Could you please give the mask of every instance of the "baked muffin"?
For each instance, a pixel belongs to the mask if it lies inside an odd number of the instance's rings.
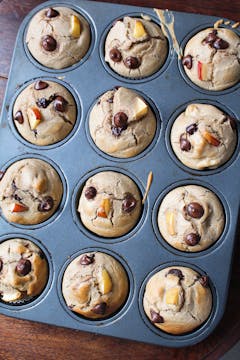
[[[58,207],[62,197],[63,192],[63,188],[61,180],[58,174],[53,167],[43,160],[31,158],[27,158],[11,164],[4,174],[0,182],[0,206],[2,213],[6,219],[10,222],[27,225],[37,224],[46,220],[51,217]]]
[[[204,169],[213,169],[220,166],[230,159],[236,146],[237,140],[236,124],[235,120],[214,106],[203,104],[190,104],[177,118],[174,123],[171,130],[171,143],[173,150],[180,161],[185,165],[193,169],[203,170]]]
[[[153,275],[147,283],[143,300],[144,311],[152,323],[158,328],[170,334],[178,335],[192,331],[201,325],[210,315],[212,307],[212,296],[211,291],[208,285],[208,277],[199,275],[198,273],[190,268],[178,266],[174,266],[163,269]]]
[[[224,90],[236,84],[240,79],[240,38],[234,31],[224,28],[208,28],[201,31],[191,38],[186,45],[182,61],[185,72],[192,82],[204,89],[213,90]]]
[[[154,73],[161,68],[165,61],[168,49],[168,43],[159,26],[153,22],[142,18],[132,18],[127,16],[120,20],[116,21],[106,37],[105,48],[105,60],[114,71],[120,75],[131,78],[140,78],[148,76]]]
[[[121,158],[126,158],[134,156],[142,152],[151,142],[154,136],[156,129],[156,119],[151,109],[147,104],[142,97],[132,90],[122,87],[120,87],[113,90],[111,90],[102,95],[91,111],[89,119],[89,127],[91,136],[97,147],[104,152],[110,155]]]
[[[62,284],[62,292],[65,300],[68,306],[72,311],[90,319],[98,319],[107,317],[115,313],[125,302],[127,298],[129,290],[128,279],[126,272],[120,263],[113,257],[104,253],[98,252],[92,252],[80,255],[71,262],[64,273]]]
[[[55,69],[62,69],[70,66],[80,61],[88,51],[91,38],[90,28],[88,22],[78,13],[70,8],[57,6],[53,8],[43,9],[33,16],[28,27],[26,38],[26,43],[31,54],[39,63],[47,67]]]
[[[169,244],[179,250],[183,251],[194,252],[204,250],[210,246],[220,237],[225,225],[225,219],[223,207],[217,196],[210,190],[201,186],[193,185],[187,185],[173,189],[165,196],[160,205],[158,215],[158,226],[162,236]]]
[[[65,87],[55,82],[38,80],[28,86],[20,93],[15,102],[13,109],[13,115],[14,123],[21,136],[28,141],[36,145],[49,145],[63,140],[71,131],[76,121],[77,111],[75,102],[73,97]]]
[[[48,265],[43,253],[38,247],[30,241],[23,239],[18,239],[14,238],[3,242],[0,245],[0,299],[5,302],[26,301],[40,294],[43,290],[48,280]]]
[[[130,231],[136,224],[141,214],[142,207],[141,200],[141,196],[137,186],[129,177],[120,173],[111,171],[104,171],[94,175],[87,180],[84,186],[79,200],[78,211],[83,225],[89,230],[98,235],[106,237],[118,237],[123,235]]]

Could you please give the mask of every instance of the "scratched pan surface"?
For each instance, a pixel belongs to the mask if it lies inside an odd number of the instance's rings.
[[[0,241],[15,237],[23,237],[33,241],[42,248],[49,263],[49,281],[43,293],[31,302],[25,304],[9,305],[0,302],[0,312],[9,316],[52,324],[86,331],[173,347],[187,346],[199,342],[211,333],[222,317],[227,297],[239,206],[240,187],[239,182],[240,161],[239,156],[239,142],[231,161],[216,170],[204,171],[190,170],[178,162],[172,153],[168,139],[172,121],[188,104],[195,101],[214,104],[236,118],[240,119],[239,98],[239,84],[225,91],[211,92],[203,90],[192,84],[183,74],[182,66],[172,48],[172,41],[169,39],[169,54],[165,64],[159,72],[147,78],[139,80],[129,80],[121,77],[110,70],[103,60],[103,45],[106,34],[115,19],[128,15],[139,16],[143,14],[149,15],[156,23],[160,23],[153,9],[85,1],[60,1],[50,1],[34,9],[24,20],[19,30],[1,118],[0,139],[0,167],[2,171],[14,161],[27,157],[37,157],[49,162],[58,170],[64,185],[64,196],[58,212],[48,221],[36,226],[21,226],[9,223],[0,216]],[[209,319],[197,330],[185,335],[175,336],[163,332],[154,327],[145,316],[142,305],[142,299],[145,284],[150,275],[160,268],[171,265],[186,265],[211,278],[210,284],[213,295],[213,307]],[[92,105],[100,95],[115,86],[123,86],[135,89],[148,99],[157,117],[158,127],[155,139],[148,149],[136,157],[122,160],[105,155],[96,148],[90,139],[88,129],[88,113]],[[113,239],[104,239],[93,235],[82,226],[76,211],[76,205],[82,184],[92,174],[109,168],[126,174],[135,180],[143,194],[149,171],[153,171],[154,179],[139,224],[128,234],[122,237]],[[221,238],[210,248],[198,253],[186,253],[178,251],[165,243],[158,232],[156,221],[158,206],[164,194],[174,187],[184,184],[197,184],[205,186],[213,190],[221,200],[225,210],[226,224]],[[76,255],[89,250],[98,250],[111,254],[122,263],[128,274],[130,286],[129,297],[122,309],[115,315],[105,320],[95,321],[86,320],[72,313],[66,306],[61,293],[61,281],[66,266]],[[78,108],[78,119],[73,131],[65,140],[57,144],[40,148],[30,144],[22,139],[17,133],[12,122],[12,105],[19,91],[35,78],[53,79],[65,85],[74,95]],[[81,62],[69,68],[57,71],[46,68],[37,63],[28,52],[24,44],[25,31],[31,17],[41,8],[61,4],[71,7],[85,16],[91,25],[92,43],[89,52]],[[182,47],[192,35],[202,29],[213,25],[218,18],[213,17],[173,12],[176,36]]]

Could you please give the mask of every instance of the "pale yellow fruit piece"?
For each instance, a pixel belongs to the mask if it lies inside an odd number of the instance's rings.
[[[99,285],[100,290],[103,295],[109,293],[112,289],[112,281],[110,276],[106,269],[102,269]]]
[[[148,107],[146,103],[141,99],[137,97],[133,103],[132,105],[133,113],[133,120],[139,120],[143,117],[147,115],[148,111]]]
[[[80,37],[81,31],[81,26],[79,18],[75,15],[71,15],[71,26],[70,30],[71,36],[74,36],[72,37],[76,38]]]
[[[179,289],[176,287],[174,287],[167,290],[165,299],[166,303],[166,304],[171,305],[178,305],[179,293]]]
[[[37,128],[41,121],[41,115],[40,111],[36,108],[28,108],[27,110],[27,114],[29,122],[29,123],[31,130],[35,130]]]
[[[173,236],[174,235],[176,235],[175,226],[175,216],[174,212],[168,211],[166,213],[166,221],[168,233]]]
[[[134,27],[133,36],[136,38],[141,38],[146,35],[147,35],[147,34],[143,25],[141,21],[137,20],[136,19]]]

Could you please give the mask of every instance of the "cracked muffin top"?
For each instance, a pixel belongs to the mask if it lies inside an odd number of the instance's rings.
[[[123,20],[116,21],[106,37],[105,48],[105,60],[115,72],[123,76],[131,78],[140,78],[148,76],[154,73],[161,68],[165,61],[168,49],[168,44],[166,39],[162,32],[161,28],[155,23],[145,19],[139,18],[124,17]]]
[[[48,265],[43,253],[38,246],[37,246],[30,241],[23,239],[16,239],[18,238],[5,241],[0,244],[0,299],[5,302],[10,302],[30,300],[31,298],[40,294],[44,288],[48,280]]]
[[[111,171],[104,171],[96,174],[89,178],[83,188],[79,201],[78,210],[82,222],[84,226],[95,234],[106,237],[116,237],[124,235],[132,229],[136,224],[141,214],[142,207],[141,200],[141,196],[137,186],[129,177],[120,173]]]
[[[203,104],[189,104],[185,111],[179,115],[173,124],[170,137],[173,150],[180,161],[185,165],[193,169],[201,170],[206,169],[213,169],[220,166],[230,159],[235,149],[237,141],[237,128],[235,119],[229,116],[214,106]]]
[[[210,246],[221,236],[225,223],[225,217],[223,208],[219,199],[213,192],[208,189],[201,186],[193,185],[186,185],[172,190],[164,197],[159,208],[158,217],[158,226],[161,234],[166,241],[172,246],[179,250],[190,252],[202,251]]]
[[[126,158],[134,156],[142,152],[151,142],[154,136],[156,129],[156,119],[151,109],[142,97],[132,90],[122,87],[118,87],[113,90],[111,90],[102,95],[94,106],[89,117],[89,127],[91,136],[96,145],[104,152],[110,155],[121,158]]]
[[[47,67],[55,69],[62,69],[70,66],[81,60],[87,52],[89,48],[91,37],[89,24],[80,14],[69,8],[63,7],[53,7],[55,8],[42,9],[32,18],[27,31],[26,42],[29,50],[33,57],[41,64]]]
[[[143,300],[143,304],[146,315],[155,326],[168,333],[178,335],[192,331],[201,325],[210,315],[212,307],[212,295],[208,283],[208,277],[200,275],[191,268],[176,266],[163,269],[152,276],[147,283]]]
[[[58,207],[62,197],[63,192],[63,188],[61,180],[54,168],[46,162],[39,159],[30,158],[18,161],[9,166],[5,172],[4,172],[0,182],[0,206],[2,213],[6,219],[10,222],[27,225],[37,224],[46,220],[51,217]]]
[[[64,273],[62,285],[62,293],[69,308],[73,311],[90,319],[98,319],[108,317],[114,313],[123,305],[127,298],[129,289],[127,274],[121,264],[111,256],[100,252],[93,252],[80,255],[71,262]]]
[[[53,144],[62,140],[70,133],[76,121],[77,113],[76,105],[72,95],[70,93],[65,87],[58,83],[50,81],[38,80],[28,86],[20,93],[15,102],[13,109],[13,117],[15,126],[22,137],[33,144],[43,146]]]
[[[240,38],[234,31],[224,28],[208,28],[198,33],[189,40],[185,48],[182,62],[186,73],[192,82],[204,89],[213,90],[224,90],[236,84],[240,79]]]

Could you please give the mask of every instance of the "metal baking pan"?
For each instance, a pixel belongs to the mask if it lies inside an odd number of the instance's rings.
[[[182,68],[181,62],[173,51],[172,41],[169,37],[169,54],[163,67],[155,74],[146,78],[137,80],[124,78],[116,74],[105,64],[103,51],[106,34],[115,20],[127,15],[134,16],[149,15],[157,24],[161,24],[153,9],[80,0],[48,1],[35,8],[24,20],[19,30],[1,116],[0,129],[0,167],[2,171],[13,162],[26,157],[37,157],[49,162],[58,170],[64,185],[64,195],[57,213],[46,222],[33,226],[23,226],[9,223],[0,216],[0,241],[15,237],[22,237],[34,241],[44,252],[49,263],[49,281],[42,294],[33,301],[27,304],[13,306],[0,302],[0,312],[4,315],[97,333],[166,346],[177,347],[192,345],[206,338],[218,324],[223,314],[227,298],[235,236],[238,217],[240,192],[239,181],[240,160],[239,155],[239,123],[237,124],[238,142],[234,155],[226,164],[215,170],[200,171],[188,169],[179,162],[172,152],[169,140],[169,135],[172,122],[188,103],[195,102],[202,102],[214,104],[236,118],[240,119],[239,98],[239,83],[228,90],[216,92],[205,91],[192,84],[186,77]],[[167,334],[153,326],[144,314],[142,300],[145,284],[150,275],[160,268],[172,265],[186,265],[211,278],[210,284],[213,295],[213,307],[210,317],[201,327],[190,333],[178,336]],[[88,128],[88,118],[89,110],[99,96],[115,86],[125,86],[140,92],[150,103],[156,115],[158,124],[155,137],[151,145],[142,153],[135,157],[127,159],[116,159],[101,152],[91,141]],[[111,169],[127,174],[134,180],[143,194],[149,172],[153,170],[153,182],[139,223],[129,234],[118,238],[104,239],[92,234],[84,228],[77,213],[76,206],[80,189],[87,178],[98,171]],[[61,282],[64,271],[71,259],[88,250],[98,250],[111,254],[123,264],[129,277],[130,291],[126,303],[118,313],[105,320],[91,321],[76,315],[67,308],[61,292]],[[225,212],[226,221],[224,230],[219,240],[208,249],[197,253],[187,253],[176,250],[163,241],[157,227],[157,209],[163,195],[174,187],[184,184],[199,184],[211,189],[215,192],[222,202]],[[52,80],[59,82],[68,88],[74,96],[78,109],[78,119],[72,132],[65,140],[53,145],[41,147],[30,144],[19,136],[13,124],[12,109],[17,94],[32,81],[38,78]],[[26,29],[31,18],[36,12],[45,7],[63,5],[73,8],[84,16],[90,23],[92,35],[91,47],[84,59],[74,66],[61,70],[52,70],[41,65],[32,58],[25,45]],[[214,24],[218,18],[187,13],[173,12],[175,32],[181,47],[185,45],[188,39],[200,30]]]

